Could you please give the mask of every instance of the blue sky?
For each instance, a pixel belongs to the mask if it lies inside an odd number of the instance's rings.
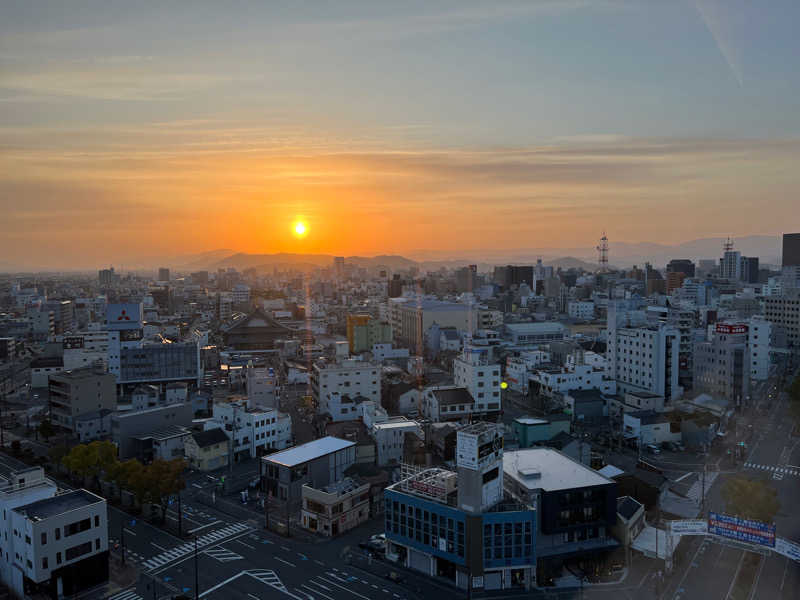
[[[620,145],[633,155],[668,145],[665,161],[674,161],[689,148],[705,147],[694,163],[706,165],[687,180],[704,179],[696,194],[718,189],[718,195],[692,196],[693,202],[717,201],[748,153],[766,181],[762,198],[774,211],[709,227],[707,234],[772,233],[793,214],[785,195],[798,192],[794,175],[782,168],[776,177],[767,177],[768,169],[795,161],[800,91],[796,65],[800,41],[794,30],[800,19],[800,3],[780,0],[762,3],[737,0],[649,1],[401,2],[42,2],[4,2],[0,8],[0,108],[0,164],[14,173],[0,177],[0,198],[31,196],[46,211],[54,188],[101,213],[113,195],[132,205],[182,216],[198,193],[183,186],[173,202],[170,188],[150,185],[140,193],[123,184],[134,175],[102,168],[104,161],[145,158],[168,150],[195,161],[198,152],[224,151],[238,160],[259,153],[308,157],[338,153],[456,152],[503,152],[557,147],[617,156]],[[630,241],[684,239],[688,232],[668,230],[661,234],[632,224],[617,235]],[[660,176],[620,190],[622,195],[640,192],[644,202],[671,184]],[[45,239],[22,235],[37,219],[29,211],[14,223],[14,206],[6,206],[17,239]],[[369,192],[375,204],[398,202],[385,181]],[[736,161],[708,145],[722,140],[737,142]],[[298,191],[290,211],[324,214],[318,207],[301,205],[308,193]],[[98,171],[62,161],[80,154],[97,158]],[[503,204],[510,193],[499,179],[495,197],[485,188],[487,201]],[[180,248],[204,249],[213,242],[182,239]],[[581,224],[564,233],[570,244],[586,234]],[[566,203],[581,209],[574,187],[563,192]],[[412,236],[393,245],[398,252],[418,243]],[[318,181],[321,173],[305,171],[303,186]],[[120,244],[120,254],[137,250],[134,239]],[[598,179],[598,198],[614,194]],[[692,161],[676,161],[674,171],[682,174]],[[512,194],[538,196],[534,188]],[[298,179],[297,173],[282,171],[283,178]],[[364,251],[380,249],[370,241]],[[366,177],[354,168],[359,183]],[[520,228],[519,236],[536,233]]]

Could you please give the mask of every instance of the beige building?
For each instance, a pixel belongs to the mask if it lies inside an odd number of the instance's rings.
[[[319,489],[306,484],[302,488],[302,526],[310,531],[331,537],[335,536],[358,526],[369,518],[370,492],[370,484],[361,482],[348,477]]]
[[[219,428],[193,433],[184,439],[184,450],[186,458],[192,467],[202,471],[211,471],[228,465],[229,443],[227,435]]]

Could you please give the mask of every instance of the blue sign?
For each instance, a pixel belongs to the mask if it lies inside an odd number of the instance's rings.
[[[135,526],[136,524],[136,519],[132,519],[130,522],[130,526]]]
[[[710,512],[708,520],[708,533],[747,543],[761,545],[774,548],[776,539],[775,534],[776,530],[775,525],[769,525],[759,521],[751,520],[714,512]]]

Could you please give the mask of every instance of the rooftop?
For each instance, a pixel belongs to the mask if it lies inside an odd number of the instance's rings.
[[[564,325],[558,322],[527,322],[525,323],[511,323],[504,325],[508,330],[515,333],[533,333],[542,332],[561,331],[565,330]]]
[[[577,462],[560,452],[551,448],[541,447],[506,452],[503,457],[503,466],[504,472],[528,489],[541,489],[547,491],[554,491],[609,484],[613,482],[592,469]]]
[[[192,437],[196,443],[201,448],[207,447],[223,442],[227,443],[228,437],[220,427],[199,432],[192,433]]]
[[[467,404],[474,404],[474,400],[466,388],[454,387],[449,387],[447,388],[436,388],[432,390],[433,395],[435,396],[440,405]]]
[[[59,495],[34,502],[14,509],[14,511],[25,516],[32,521],[39,521],[77,509],[86,506],[106,501],[104,499],[84,489],[75,490]]]
[[[617,513],[625,519],[630,520],[643,505],[629,496],[624,496],[617,499]]]
[[[177,425],[172,425],[154,431],[132,436],[134,439],[145,440],[143,439],[165,440],[186,435],[191,432],[185,427]]]
[[[538,425],[547,424],[550,422],[545,419],[534,418],[532,417],[525,416],[521,417],[515,418],[515,422],[519,423],[523,425]]]
[[[337,438],[330,436],[326,437],[263,457],[262,460],[275,463],[289,467],[293,467],[346,448],[355,446],[354,442]]]
[[[418,427],[418,423],[416,421],[410,420],[404,417],[394,417],[388,421],[373,424],[373,427],[379,429],[386,429],[403,428]]]

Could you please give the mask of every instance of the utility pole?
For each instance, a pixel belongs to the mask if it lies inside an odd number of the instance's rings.
[[[123,566],[125,563],[125,547],[124,532],[125,530],[124,525],[124,521],[121,526],[121,537],[120,535],[121,543],[121,559]]]
[[[181,493],[179,489],[177,494],[178,498],[178,534],[180,538],[182,535],[182,516],[181,497]]]
[[[195,574],[195,600],[199,600],[199,586],[198,563],[198,550],[197,535],[194,535],[194,552]]]

